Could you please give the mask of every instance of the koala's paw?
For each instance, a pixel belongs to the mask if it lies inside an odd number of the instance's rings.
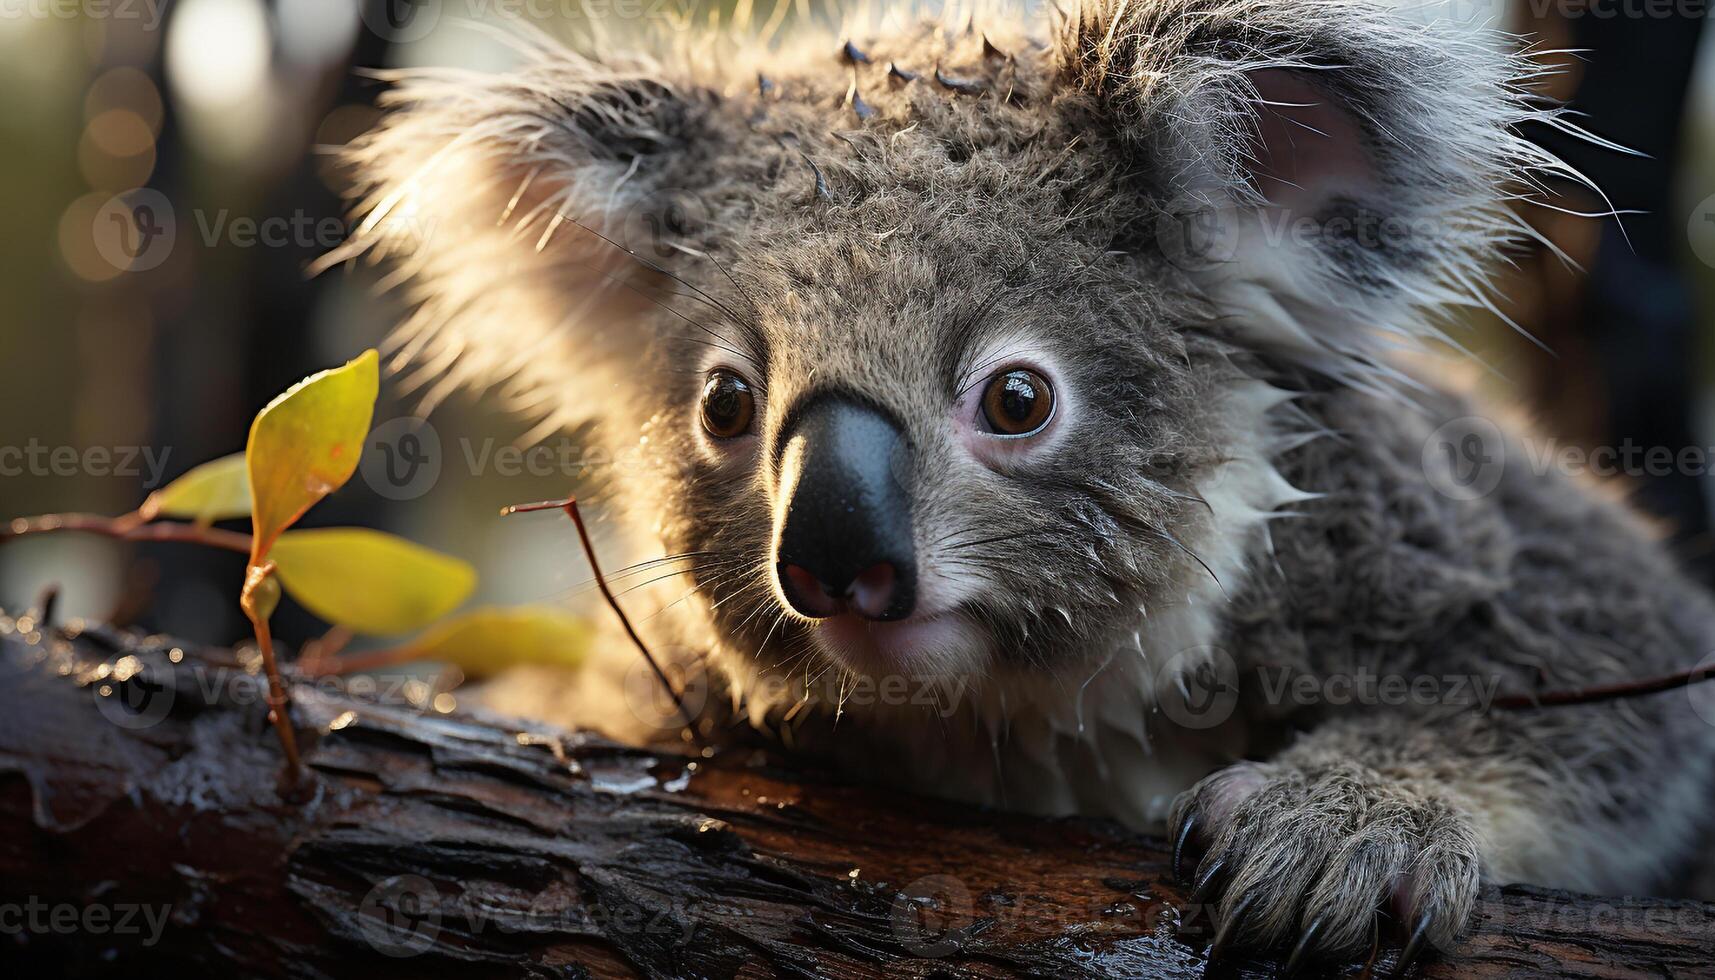
[[[1175,802],[1170,826],[1176,828],[1174,870],[1183,880],[1194,871],[1191,913],[1208,909],[1216,926],[1210,963],[1236,947],[1264,950],[1290,950],[1286,971],[1290,975],[1317,959],[1350,957],[1370,949],[1381,911],[1403,926],[1407,940],[1395,971],[1402,974],[1425,947],[1450,949],[1469,922],[1479,888],[1480,844],[1470,818],[1455,807],[1360,766],[1343,762],[1314,767],[1245,763],[1226,768],[1204,779]]]

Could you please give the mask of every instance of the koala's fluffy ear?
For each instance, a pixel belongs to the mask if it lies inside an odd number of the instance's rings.
[[[1189,276],[1248,340],[1357,383],[1375,381],[1383,347],[1438,334],[1436,317],[1451,304],[1482,303],[1494,251],[1529,231],[1505,205],[1543,174],[1577,175],[1516,132],[1528,119],[1572,129],[1524,89],[1534,76],[1529,61],[1459,27],[1411,22],[1378,0],[1094,0],[1067,22],[1058,47],[1064,72],[1098,115],[1143,184],[1136,239]]]
[[[399,366],[411,366],[406,385],[423,385],[427,408],[461,383],[496,386],[511,406],[541,421],[541,432],[584,422],[603,403],[624,401],[603,396],[635,369],[651,339],[639,325],[671,290],[660,270],[677,254],[660,238],[687,230],[674,225],[676,200],[696,200],[683,186],[701,142],[710,138],[714,96],[678,90],[652,65],[609,68],[540,42],[526,66],[504,74],[420,70],[392,74],[382,124],[352,144],[344,156],[356,175],[357,230],[324,264],[362,257],[391,260],[390,285],[402,285],[416,310],[396,335]],[[604,238],[628,244],[645,258],[641,262]]]

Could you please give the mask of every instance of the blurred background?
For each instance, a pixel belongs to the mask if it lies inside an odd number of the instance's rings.
[[[308,264],[344,239],[343,175],[328,152],[373,124],[379,84],[362,69],[431,64],[501,69],[512,60],[505,45],[467,23],[525,19],[568,39],[586,36],[592,16],[617,37],[685,20],[687,5],[675,0],[0,0],[0,366],[0,519],[67,510],[119,515],[193,464],[242,449],[251,416],[290,383],[379,343],[402,312],[367,266],[307,275]],[[1560,68],[1545,90],[1581,111],[1587,129],[1646,154],[1632,157],[1533,133],[1606,190],[1623,223],[1534,208],[1526,216],[1575,266],[1540,247],[1504,271],[1504,313],[1554,352],[1551,356],[1498,321],[1476,324],[1475,352],[1491,366],[1486,382],[1534,414],[1541,429],[1570,445],[1686,448],[1715,446],[1715,67],[1698,0],[1456,0],[1406,9],[1409,16],[1450,18],[1474,30],[1501,28],[1540,38]],[[590,580],[568,523],[496,519],[501,505],[570,494],[589,479],[577,433],[548,436],[548,452],[520,453],[543,438],[478,395],[440,396],[434,378],[385,381],[374,421],[429,461],[407,481],[377,478],[370,468],[310,514],[304,525],[362,524],[391,530],[476,563],[482,576],[476,600],[512,604],[584,597]],[[236,604],[243,559],[184,544],[131,545],[77,534],[19,540],[0,549],[0,606],[23,608],[49,583],[59,583],[64,615],[118,618],[204,642],[230,643],[248,633]],[[1664,521],[1685,564],[1715,582],[1707,466],[1620,476],[1624,490]],[[326,627],[288,602],[275,622],[281,638],[298,643]],[[821,0],[782,0],[779,17],[822,16]],[[1566,199],[1569,210],[1602,210],[1602,201]],[[434,404],[429,429],[408,420]]]

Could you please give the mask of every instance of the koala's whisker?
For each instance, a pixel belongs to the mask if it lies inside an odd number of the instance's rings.
[[[950,531],[929,543],[928,548],[936,548],[961,535],[975,532],[985,529],[980,525],[970,525],[956,528]],[[1054,533],[1054,529],[1045,527],[1033,527],[1018,531],[1010,532],[1006,535],[997,536],[998,540],[1006,537]],[[952,547],[956,549],[986,542],[956,542]]]
[[[969,314],[951,325],[950,340],[962,348],[967,346],[971,331],[984,321],[998,303],[1001,297],[1011,286],[1011,277],[1018,270],[1014,269],[1003,275],[1001,279],[982,299]]]
[[[572,586],[558,594],[565,598],[576,598],[599,590],[599,583],[593,578]],[[695,570],[693,566],[670,572],[632,586],[616,594],[622,596],[647,586]],[[621,575],[610,575],[604,576],[610,584],[617,579],[633,577],[645,573],[651,569],[634,567],[630,571]],[[722,562],[710,563],[709,570],[720,570],[723,566]],[[739,560],[735,557],[722,560],[728,562]],[[666,559],[657,559],[656,562],[664,562]]]
[[[598,275],[634,292],[678,318],[717,339],[725,346],[721,348],[738,357],[744,356],[737,348],[733,341],[699,321],[691,318],[638,286],[615,275],[597,270],[593,270]]]
[[[945,547],[944,551],[949,552],[963,551],[995,543],[1023,540],[1051,535],[1059,533],[1053,529],[1047,528],[1040,528],[1008,533],[971,541],[956,542]]]
[[[714,307],[720,310],[737,325],[744,329],[750,329],[746,322],[727,306],[690,281],[657,264],[644,259],[633,250],[613,240],[581,221],[561,213],[562,218],[615,249],[625,254],[644,267],[677,282]]]
[[[928,543],[927,548],[932,549],[938,547],[945,542],[961,534],[978,530],[978,526],[961,526],[953,529],[945,533]]]
[[[632,574],[640,570],[670,562],[719,555],[719,552],[705,550],[701,551],[689,551],[645,560],[617,569],[606,576],[610,581],[619,578]]]
[[[742,570],[730,570],[717,575],[709,580],[698,583],[675,599],[667,603],[646,617],[644,621],[648,621],[690,598],[697,593],[706,589],[712,589],[731,580],[741,574]]]
[[[677,570],[654,576],[631,586],[617,593],[618,597],[624,597],[634,592],[688,573],[692,570],[688,568]]]
[[[694,293],[676,291],[664,286],[657,287],[672,297],[696,302],[717,313],[724,319],[733,320],[733,315],[726,307],[711,302],[705,298]]]
[[[761,613],[772,605],[768,600],[771,598],[765,591],[759,598],[755,608],[740,622],[735,632],[743,632],[744,628]]]
[[[744,597],[746,587],[740,587],[731,594],[718,600],[711,606],[711,610],[717,609],[731,600]],[[770,597],[764,588],[760,595],[753,597],[759,607],[766,605]]]
[[[709,252],[674,243],[674,247],[682,251],[705,259],[721,273],[750,306],[753,317],[760,317],[760,306],[746,288],[732,275],[730,271]]]
[[[768,631],[759,645],[752,659],[760,659],[762,653],[767,647],[774,633],[786,619],[786,610],[782,609],[776,616]]]
[[[1158,527],[1149,527],[1149,531],[1165,539],[1199,564],[1221,591],[1224,596],[1230,598],[1222,582],[1205,560],[1166,529]]]
[[[759,575],[756,581],[757,593],[754,599],[754,608],[746,615],[734,632],[741,633],[759,616],[770,610],[777,610],[782,617],[788,612],[776,601],[772,591],[768,586],[767,579],[762,576],[767,574],[760,562],[758,566]]]
[[[634,577],[658,568],[668,560],[659,558],[654,564],[646,563],[649,567],[634,566],[628,571],[619,575],[609,575],[604,577],[611,583],[619,579]],[[576,585],[567,590],[565,594],[570,597],[580,596],[598,588],[598,583],[592,578]],[[690,571],[688,567],[674,571],[655,579],[634,586],[619,594],[623,595],[657,581]]]
[[[811,642],[799,642],[779,664],[778,669],[784,673],[790,673],[796,668],[810,661],[817,650]],[[820,675],[815,678],[805,676],[806,693]]]

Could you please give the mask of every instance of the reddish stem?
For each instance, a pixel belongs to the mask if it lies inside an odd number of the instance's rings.
[[[295,790],[300,784],[302,768],[289,712],[290,698],[280,674],[273,647],[269,619],[278,598],[277,583],[269,583],[276,568],[271,561],[260,565],[253,565],[248,569],[240,600],[241,608],[252,623],[269,685],[268,696],[271,717],[281,742],[287,765],[286,778],[288,790]],[[265,599],[265,608],[258,604],[257,595],[264,585],[271,585],[276,589],[270,598]]]
[[[607,604],[619,620],[631,641],[637,648],[675,704],[694,738],[696,734],[696,721],[660,665],[649,650],[607,584],[589,534],[579,511],[576,499],[571,497],[557,501],[544,501],[508,507],[502,510],[502,516],[553,509],[563,509],[572,520],[599,590]]]
[[[88,514],[52,514],[14,520],[0,530],[0,543],[18,537],[63,531],[81,531],[129,541],[170,541],[202,544],[239,552],[248,555],[251,547],[251,535],[196,524],[173,522],[144,523],[140,515],[135,512],[117,518]]]
[[[1605,684],[1580,689],[1551,691],[1532,694],[1508,695],[1494,698],[1493,707],[1505,710],[1539,707],[1587,704],[1636,696],[1642,696],[1688,686],[1715,678],[1715,665],[1707,665],[1663,676],[1636,681]]]

